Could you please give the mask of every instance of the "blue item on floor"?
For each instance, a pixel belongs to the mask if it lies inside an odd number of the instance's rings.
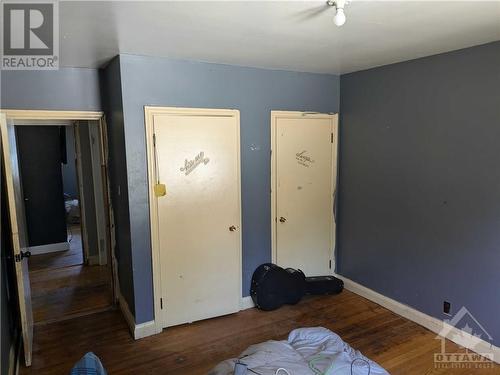
[[[108,375],[104,368],[99,358],[92,352],[88,352],[88,353],[84,355],[76,365],[72,368],[70,375]]]

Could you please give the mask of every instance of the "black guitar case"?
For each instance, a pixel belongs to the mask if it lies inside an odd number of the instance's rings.
[[[268,311],[276,309],[280,307],[284,304],[297,304],[306,292],[305,276],[301,270],[295,270],[290,268],[286,270],[272,263],[266,263],[258,267],[253,274],[251,286],[251,296],[256,306],[260,309]]]
[[[315,276],[313,277],[306,277],[306,294],[313,295],[323,295],[336,294],[340,293],[343,289],[344,285],[343,281],[333,276]]]
[[[300,270],[296,270],[291,268],[284,269],[272,263],[266,263],[258,267],[253,274],[250,293],[253,301],[257,308],[268,311],[276,309],[280,307],[284,304],[297,304],[305,294],[323,295],[321,294],[335,294],[340,293],[343,289],[343,281],[332,276],[305,277],[304,273]]]

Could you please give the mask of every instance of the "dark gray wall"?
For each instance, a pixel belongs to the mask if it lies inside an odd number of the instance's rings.
[[[222,108],[240,109],[241,118],[242,225],[243,245],[243,295],[249,295],[250,278],[257,265],[271,260],[270,204],[270,110],[286,110],[332,112],[338,111],[339,91],[339,81],[338,76],[269,70],[128,55],[120,55],[121,86],[122,90],[130,225],[130,241],[132,260],[136,322],[140,323],[153,319],[153,300],[151,258],[144,116],[144,105]]]
[[[495,339],[495,345],[500,345],[500,327],[498,320],[500,309],[500,250],[500,168],[500,42],[341,76],[341,106],[339,220],[337,272],[380,293],[437,318],[446,318],[442,313],[443,299],[452,302],[454,313],[464,305]]]
[[[74,198],[78,198],[78,189],[77,174],[75,160],[76,156],[75,147],[74,126],[65,126],[66,138],[66,151],[67,163],[62,165],[63,183],[64,193],[69,195]]]
[[[98,70],[94,69],[72,68],[62,68],[54,71],[1,71],[1,86],[0,107],[7,109],[36,109],[59,110],[101,110],[99,87],[99,77]]]
[[[125,150],[125,138],[123,112],[120,68],[119,57],[115,57],[101,73],[101,84],[103,105],[105,109],[107,124],[109,158],[108,162],[110,181],[111,202],[114,215],[115,249],[120,287],[120,292],[126,301],[132,313],[135,314],[135,305],[133,283],[134,273],[133,275],[130,232],[130,220],[129,216],[127,168]]]
[[[16,132],[22,188],[25,205],[25,214],[29,246],[38,246],[59,243],[67,241],[67,230],[63,188],[63,181],[61,165],[62,158],[61,145],[61,129],[57,126],[16,126]]]

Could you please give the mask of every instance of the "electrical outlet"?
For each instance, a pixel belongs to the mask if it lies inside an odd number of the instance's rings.
[[[451,315],[451,303],[447,301],[444,301],[443,304],[443,313],[449,315]]]

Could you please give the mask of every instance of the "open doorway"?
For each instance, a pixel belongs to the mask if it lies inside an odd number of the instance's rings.
[[[99,237],[99,203],[98,195],[103,193],[94,183],[102,186],[98,146],[96,151],[94,145],[99,142],[92,128],[96,128],[98,124],[80,121],[61,125],[47,125],[43,122],[25,124],[18,122],[15,126],[19,163],[20,177],[24,200],[24,207],[29,250],[31,254],[28,262],[31,290],[34,323],[44,323],[67,319],[109,308],[112,304],[111,272],[106,254],[105,240]]]
[[[25,361],[28,367],[31,363],[34,325],[75,318],[111,308],[116,300],[116,270],[113,252],[114,244],[112,233],[112,210],[109,198],[105,123],[101,112],[27,111],[8,110],[0,112],[0,124],[5,177],[15,270]]]

